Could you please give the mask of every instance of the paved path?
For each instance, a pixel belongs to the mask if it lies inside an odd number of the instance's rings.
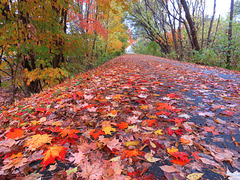
[[[7,179],[21,178],[27,176],[27,178],[56,179],[114,179],[153,179],[184,180],[191,176],[202,176],[202,179],[217,179],[239,178],[240,166],[240,94],[239,73],[218,68],[207,67],[150,56],[138,55],[124,55],[111,60],[100,67],[79,75],[74,78],[22,101],[18,102],[14,106],[0,114],[0,159],[1,166],[0,177]],[[32,144],[30,138],[45,134],[49,136],[40,142]],[[48,156],[52,149],[57,152],[53,152],[54,158]],[[32,148],[25,145],[29,143]],[[13,132],[18,130],[18,134]]]

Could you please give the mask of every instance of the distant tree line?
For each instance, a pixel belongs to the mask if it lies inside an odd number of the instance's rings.
[[[211,15],[206,14],[206,0],[138,0],[132,7],[131,12],[128,18],[135,24],[135,37],[138,41],[135,45],[135,50],[139,53],[151,54],[153,49],[155,55],[164,56],[181,60],[186,60],[202,64],[231,68],[240,69],[240,59],[239,55],[240,51],[239,45],[240,27],[238,20],[240,12],[240,1],[231,0],[229,14],[227,18],[216,16],[216,10],[217,4],[216,0],[213,0],[213,7]],[[150,48],[146,46],[152,46]]]

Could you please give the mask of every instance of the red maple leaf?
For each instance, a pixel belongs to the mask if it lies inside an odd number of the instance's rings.
[[[93,130],[88,134],[91,136],[95,139],[96,139],[101,135],[105,135],[105,132],[101,131],[103,130],[95,129],[97,130]]]
[[[173,93],[171,94],[167,94],[167,97],[172,98],[180,98],[180,96]]]
[[[171,154],[174,159],[170,161],[173,162],[175,164],[181,165],[181,166],[186,164],[190,162],[191,159],[188,159],[188,154],[184,152],[175,152]]]
[[[128,127],[128,123],[121,121],[121,123],[116,125],[119,129],[126,129]]]
[[[48,147],[48,150],[43,153],[45,156],[43,157],[43,161],[40,163],[45,165],[44,166],[42,170],[42,171],[50,164],[54,163],[57,158],[57,160],[61,160],[65,161],[65,156],[67,148],[62,146],[51,146],[53,147]]]
[[[169,127],[168,129],[167,127],[167,132],[171,137],[173,134],[174,133],[181,136],[183,133],[183,129],[179,129],[178,127]]]
[[[159,115],[164,115],[168,116],[172,114],[171,113],[166,111],[161,111],[154,114]]]
[[[168,120],[176,123],[174,124],[179,124],[185,121],[186,120],[182,118],[178,119],[180,118],[176,118]]]

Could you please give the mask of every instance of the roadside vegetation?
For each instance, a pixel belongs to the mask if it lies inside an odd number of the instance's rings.
[[[240,1],[232,1],[226,3],[231,3],[228,16],[224,17],[216,15],[216,8],[218,5],[215,0],[213,10],[211,16],[206,10],[206,1],[199,1],[195,0],[191,1],[187,1],[183,0],[179,1],[148,0],[146,1],[140,1],[134,4],[129,18],[134,24],[135,29],[134,33],[137,38],[134,48],[134,52],[141,54],[155,55],[158,56],[205,65],[222,67],[230,69],[240,70],[240,40],[240,26],[239,22],[240,6]]]

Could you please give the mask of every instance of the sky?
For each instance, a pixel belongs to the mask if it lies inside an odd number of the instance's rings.
[[[222,17],[226,17],[228,12],[230,11],[230,0],[216,0],[216,17],[220,14]],[[213,6],[214,0],[206,0],[207,14],[212,15],[213,11]]]

